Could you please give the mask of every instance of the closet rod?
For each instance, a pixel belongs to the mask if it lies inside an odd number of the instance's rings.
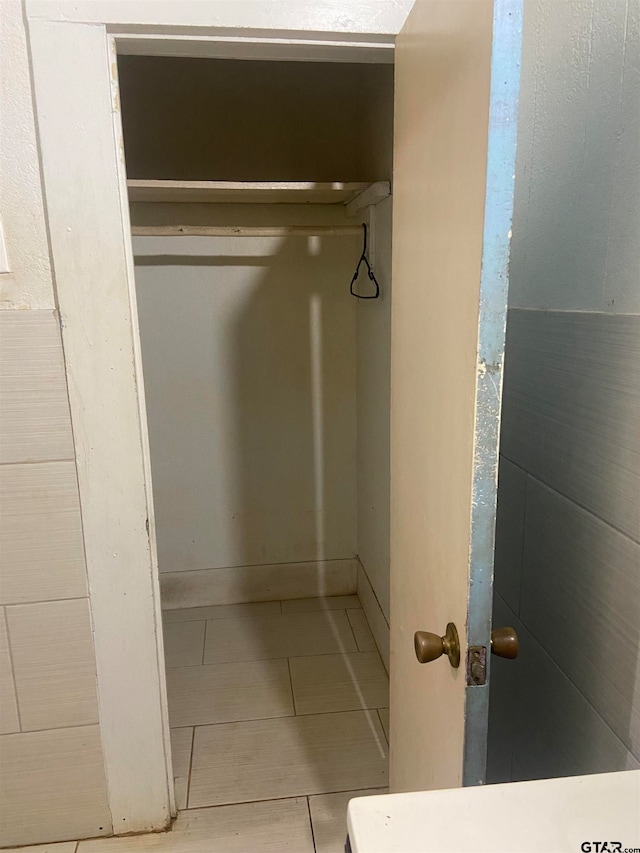
[[[159,225],[147,226],[133,225],[131,231],[133,236],[198,236],[221,237],[273,237],[296,236],[352,236],[361,234],[361,226],[315,226],[311,225],[289,226],[239,226]]]

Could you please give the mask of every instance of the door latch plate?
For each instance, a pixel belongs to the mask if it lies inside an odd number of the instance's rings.
[[[486,684],[486,677],[487,671],[486,667],[487,661],[487,648],[484,646],[469,646],[467,654],[466,677],[466,682],[468,686],[481,686]]]

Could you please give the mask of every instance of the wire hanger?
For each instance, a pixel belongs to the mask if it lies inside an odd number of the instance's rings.
[[[362,253],[350,284],[350,293],[357,298],[362,299],[374,299],[379,298],[380,288],[373,271],[366,256],[367,248],[367,226],[363,222],[363,237],[364,237]],[[363,262],[366,266],[368,278],[375,283],[375,294],[367,295],[362,295],[354,291],[354,285],[359,275],[361,266]]]

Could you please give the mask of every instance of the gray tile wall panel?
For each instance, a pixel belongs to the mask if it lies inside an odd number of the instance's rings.
[[[582,694],[551,658],[524,625],[497,595],[494,604],[494,624],[511,624],[518,633],[520,641],[520,657],[515,661],[491,658],[491,706],[489,733],[489,756],[488,779],[489,783],[592,773],[639,768],[640,764]]]
[[[635,755],[640,757],[640,697],[636,683],[637,662],[640,656],[640,546],[557,493],[530,478],[528,483],[524,557],[520,617],[531,632],[616,734]]]
[[[634,539],[640,542],[640,316],[569,312],[552,312],[511,309],[508,316],[501,450],[508,459]]]

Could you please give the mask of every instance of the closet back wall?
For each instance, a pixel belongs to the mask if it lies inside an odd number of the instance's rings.
[[[257,181],[362,181],[390,180],[392,168],[393,100],[393,65],[287,62],[129,56],[121,56],[118,60],[128,178],[145,179]]]
[[[354,591],[355,585],[356,518],[356,301],[349,294],[349,281],[360,250],[358,237],[290,238],[135,238],[136,282],[150,440],[157,537],[164,607]],[[198,219],[233,224],[240,220],[282,225],[284,207],[288,223],[335,219],[341,209],[264,205],[253,212],[250,205],[198,205]],[[136,223],[186,218],[189,206],[153,205],[134,215]],[[239,566],[262,566],[249,571],[224,571]]]

